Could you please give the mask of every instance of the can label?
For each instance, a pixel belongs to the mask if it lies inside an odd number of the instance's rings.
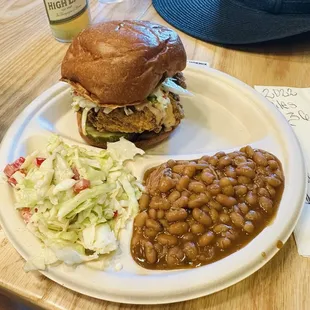
[[[49,20],[50,24],[58,24],[62,23],[67,22],[79,16],[85,12],[87,10],[88,4],[87,0],[44,0],[44,2],[46,10]]]

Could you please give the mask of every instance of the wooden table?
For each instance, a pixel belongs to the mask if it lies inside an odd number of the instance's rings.
[[[293,237],[292,236],[278,254],[260,270],[245,280],[227,289],[209,296],[185,302],[161,306],[139,306],[118,304],[97,300],[74,292],[64,288],[39,274],[23,272],[24,261],[8,241],[2,231],[0,231],[0,289],[46,309],[196,309],[308,309],[310,305],[310,259],[303,258],[298,255]],[[0,139],[15,117],[38,95],[58,81],[60,74],[60,65],[68,45],[57,42],[51,35],[42,0],[0,0],[0,54]],[[202,42],[180,33],[187,51],[188,59],[207,61],[212,67],[228,73],[251,85],[278,85],[302,87],[309,87],[310,65],[310,43],[306,35],[288,40],[235,50]],[[155,11],[151,4],[151,0],[126,0],[119,4],[103,5],[94,0],[90,2],[93,22],[115,19],[144,19],[166,24]]]

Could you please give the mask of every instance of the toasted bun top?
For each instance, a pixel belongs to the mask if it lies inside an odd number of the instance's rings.
[[[106,22],[94,25],[81,32],[72,42],[63,60],[61,68],[62,80],[72,85],[77,93],[101,106],[119,106],[136,104],[146,99],[149,95],[164,78],[172,76],[186,67],[186,55],[184,47],[177,33],[163,26],[146,21],[131,21],[130,20]]]

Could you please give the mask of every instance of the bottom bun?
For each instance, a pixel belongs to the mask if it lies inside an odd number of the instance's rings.
[[[124,133],[124,138],[134,143],[137,147],[145,150],[154,146],[167,139],[177,126],[176,126],[170,131],[166,132],[162,131],[158,133],[152,132],[144,132],[140,134],[126,135],[128,134]],[[105,149],[107,148],[107,143],[110,142],[103,138],[95,138],[91,135],[84,135],[82,129],[81,121],[82,117],[82,113],[77,111],[77,119],[79,134],[87,144],[97,147]]]

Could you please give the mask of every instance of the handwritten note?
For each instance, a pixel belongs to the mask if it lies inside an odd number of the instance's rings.
[[[273,86],[255,86],[255,89],[259,92],[275,106],[285,117],[294,130],[302,146],[308,169],[310,173],[310,88],[275,87]],[[295,238],[299,254],[303,256],[310,256],[310,180],[310,176],[308,172],[308,189],[304,208],[299,221],[294,231]]]

